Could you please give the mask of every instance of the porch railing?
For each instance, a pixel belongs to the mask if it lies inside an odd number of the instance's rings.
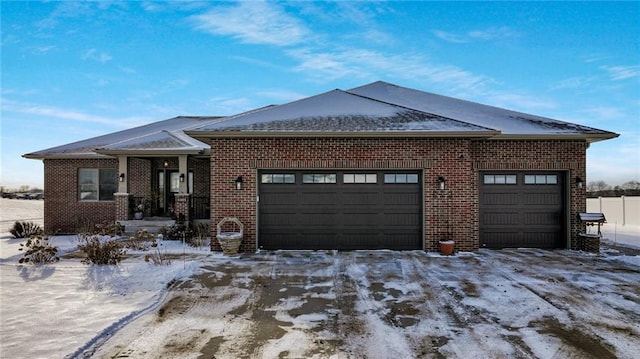
[[[190,215],[191,219],[210,219],[210,198],[207,196],[193,196],[193,194],[190,198]],[[161,216],[167,213],[160,213],[158,206],[158,203],[147,203],[144,213],[145,216]],[[135,196],[133,199],[135,205],[141,203],[145,203],[145,196]]]
[[[192,195],[190,198],[191,203],[190,204],[190,214],[192,219],[210,219],[210,196],[196,196]]]

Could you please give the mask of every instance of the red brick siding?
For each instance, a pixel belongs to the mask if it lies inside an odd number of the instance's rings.
[[[188,162],[188,167],[190,171],[193,171],[194,181],[193,196],[209,196],[210,192],[210,161],[207,159],[194,159],[190,158]]]
[[[136,158],[129,158],[128,161],[128,192],[136,197],[142,197],[147,196],[151,190],[152,179],[156,178],[152,174],[152,162],[150,159]]]
[[[114,221],[116,212],[115,201],[81,202],[78,198],[78,168],[118,168],[118,161],[114,159],[76,159],[44,160],[44,190],[45,194],[44,211],[44,230],[48,233],[75,233],[80,220],[88,219],[95,223],[106,221]]]
[[[424,249],[436,252],[438,239],[447,238],[455,240],[457,250],[469,251],[478,249],[479,237],[478,171],[493,169],[509,169],[564,170],[569,171],[568,180],[571,185],[571,231],[573,239],[578,228],[573,218],[578,211],[584,210],[586,201],[583,190],[575,189],[575,176],[585,177],[585,159],[586,143],[579,141],[475,141],[463,139],[373,138],[273,138],[269,139],[217,139],[212,142],[211,175],[211,228],[215,239],[215,225],[224,217],[238,217],[245,225],[244,241],[241,250],[251,252],[257,249],[257,171],[261,169],[287,169],[292,168],[315,169],[344,168],[375,169],[386,168],[424,170]],[[243,176],[244,189],[236,191],[234,181],[237,176]],[[446,190],[437,189],[437,179],[440,175],[446,179]],[[218,244],[212,241],[212,249],[219,250]]]

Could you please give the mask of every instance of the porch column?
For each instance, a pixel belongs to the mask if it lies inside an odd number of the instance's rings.
[[[125,221],[131,219],[130,207],[131,209],[130,203],[133,199],[131,194],[128,193],[128,156],[118,156],[118,163],[119,161],[117,178],[118,182],[118,192],[114,194],[116,205],[116,211],[115,216],[116,222]]]
[[[179,193],[188,193],[188,176],[187,155],[180,155],[179,158],[179,173],[181,180],[179,184]]]
[[[179,186],[179,193],[175,194],[175,204],[176,216],[184,215],[185,220],[188,221],[190,220],[190,195],[188,192],[188,168],[187,163],[188,155],[179,155],[179,175],[181,179]]]
[[[118,156],[119,165],[118,172],[118,193],[128,193],[128,180],[129,182],[128,173],[128,156]]]

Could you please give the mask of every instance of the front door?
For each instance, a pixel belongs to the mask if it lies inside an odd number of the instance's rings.
[[[179,192],[180,182],[179,172],[176,170],[160,170],[158,173],[158,215],[162,216],[171,217],[174,211],[175,194]]]

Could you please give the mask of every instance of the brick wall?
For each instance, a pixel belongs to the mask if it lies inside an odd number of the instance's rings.
[[[79,201],[78,188],[78,168],[118,168],[118,161],[114,159],[70,159],[58,160],[46,159],[44,163],[44,190],[45,194],[44,211],[44,230],[48,233],[75,233],[80,220],[89,220],[96,224],[103,221],[114,221],[116,212],[115,201],[107,201],[85,202]]]
[[[457,250],[469,251],[479,249],[479,233],[478,172],[482,170],[504,169],[521,170],[527,169],[536,170],[548,169],[569,171],[568,180],[571,185],[571,237],[574,242],[578,226],[574,218],[576,213],[584,210],[585,202],[584,190],[578,190],[573,180],[577,175],[585,179],[585,159],[586,143],[578,141],[475,141],[464,139],[376,138],[281,138],[259,139],[221,139],[212,141],[211,173],[211,228],[215,239],[215,225],[224,217],[238,217],[245,225],[244,241],[241,250],[251,252],[257,249],[257,171],[263,169],[324,169],[339,168],[378,169],[383,168],[423,170],[424,204],[424,248],[428,251],[438,251],[438,241],[444,237],[455,240]],[[245,189],[239,191],[235,189],[234,178],[242,175]],[[440,175],[446,179],[446,190],[439,190],[437,179]],[[219,250],[219,245],[212,240],[212,249]]]

